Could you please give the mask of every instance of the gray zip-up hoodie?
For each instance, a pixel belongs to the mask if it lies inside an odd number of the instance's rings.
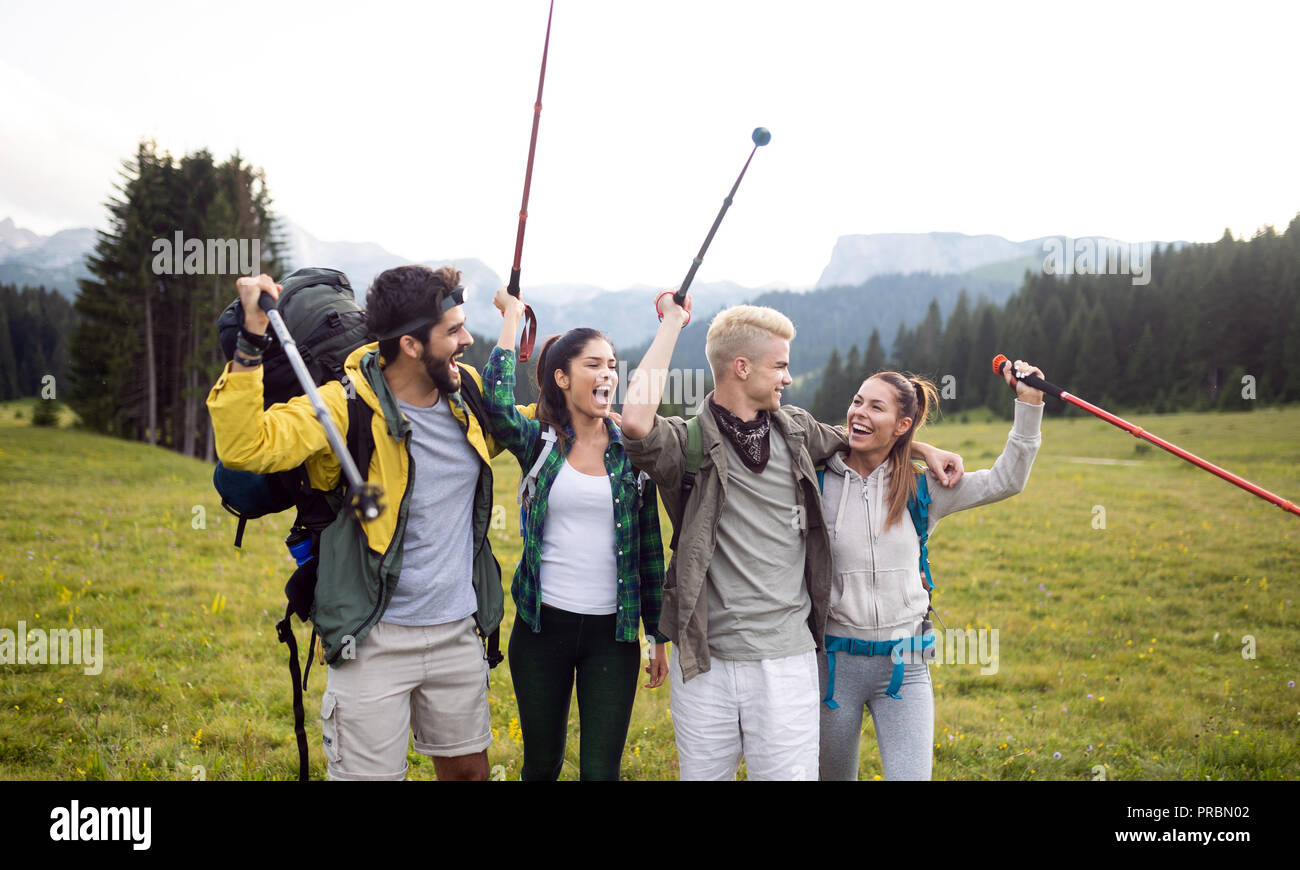
[[[889,640],[913,635],[927,610],[928,598],[919,569],[919,540],[911,518],[905,511],[901,520],[885,530],[890,464],[887,460],[864,479],[844,462],[844,454],[836,454],[827,461],[822,498],[826,522],[830,532],[834,569],[826,634],[870,640]],[[932,500],[929,510],[930,541],[938,521],[948,514],[1005,499],[1023,490],[1041,440],[1040,429],[1043,407],[1016,401],[1013,427],[1003,451],[991,469],[967,472],[956,487],[944,488],[931,474],[927,483]]]

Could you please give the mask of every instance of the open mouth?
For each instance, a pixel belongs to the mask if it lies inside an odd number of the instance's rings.
[[[607,385],[602,385],[595,388],[592,393],[595,404],[599,407],[609,407],[612,397],[612,389]]]
[[[862,425],[855,423],[850,428],[851,434],[862,437],[868,437],[873,431]]]

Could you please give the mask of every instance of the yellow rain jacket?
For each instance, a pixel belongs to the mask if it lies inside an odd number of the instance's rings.
[[[327,662],[334,663],[364,637],[385,611],[400,575],[410,482],[409,426],[383,376],[377,342],[353,350],[344,367],[358,398],[372,409],[371,434],[374,446],[365,478],[383,489],[386,508],[375,520],[364,522],[345,509],[322,534],[317,584],[311,619],[320,636]],[[341,468],[305,394],[263,410],[263,368],[235,373],[228,364],[209,394],[206,402],[212,421],[217,454],[227,468],[263,473],[289,470],[305,463],[312,487],[330,492],[340,485]],[[502,449],[484,429],[459,393],[447,395],[453,413],[479,457],[480,465],[473,517],[473,583],[479,605],[475,616],[479,631],[485,638],[499,627],[505,607],[501,573],[487,538],[492,509],[493,476],[490,459]],[[347,389],[337,380],[320,387],[321,398],[345,440],[349,422]],[[472,367],[461,365],[481,390],[481,377]],[[534,408],[520,410],[531,417]]]

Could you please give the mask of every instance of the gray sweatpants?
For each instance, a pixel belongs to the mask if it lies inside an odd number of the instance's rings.
[[[886,780],[929,780],[931,776],[934,720],[933,692],[928,667],[918,654],[904,653],[904,677],[898,700],[886,694],[894,665],[890,656],[866,656],[837,652],[834,698],[840,707],[832,709],[820,702],[820,779],[824,781],[844,780],[855,781],[859,776],[859,754],[864,706],[872,714]],[[826,652],[818,651],[821,699],[825,697],[828,670]]]

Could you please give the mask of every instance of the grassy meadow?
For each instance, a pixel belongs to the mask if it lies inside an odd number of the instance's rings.
[[[1299,779],[1300,769],[1300,519],[1095,419],[1047,420],[1043,445],[1026,491],[1015,499],[947,518],[930,542],[938,609],[947,627],[998,629],[998,672],[984,676],[974,664],[936,665],[935,779]],[[282,543],[290,515],[250,522],[242,552],[233,548],[234,521],[220,507],[207,465],[163,450],[65,428],[34,429],[27,401],[0,406],[0,628],[102,628],[105,664],[98,676],[71,665],[0,664],[0,779],[192,779],[269,779],[293,779],[297,771],[285,647],[274,636],[291,561]],[[1240,413],[1138,416],[1134,422],[1281,495],[1300,500],[1300,407]],[[666,687],[639,692],[622,768],[627,779],[673,779],[677,773]],[[496,778],[517,779],[523,751],[507,663],[492,674],[493,771]],[[923,437],[963,454],[968,468],[988,467],[1000,451],[1010,424],[993,421],[933,425]],[[519,553],[514,495],[519,471],[511,456],[497,459],[497,491],[508,521],[491,535],[508,584]],[[313,778],[326,777],[317,715],[326,673],[313,669],[306,701]],[[861,777],[870,781],[881,773],[870,724],[863,735]],[[574,703],[565,779],[577,777],[578,722]],[[411,752],[411,779],[434,779],[432,763]],[[514,619],[509,597],[502,646]],[[298,624],[301,645],[310,631]]]

